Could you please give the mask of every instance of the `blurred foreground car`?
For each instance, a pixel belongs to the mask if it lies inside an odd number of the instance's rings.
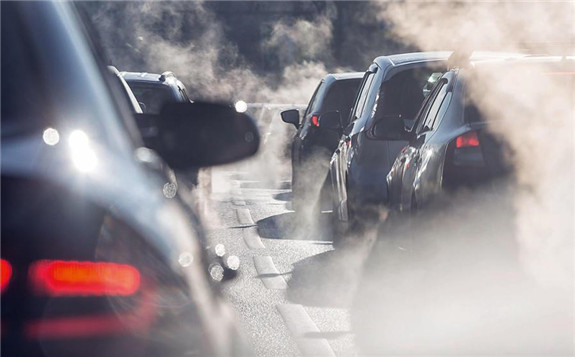
[[[222,280],[223,267],[208,261],[200,244],[201,226],[190,221],[179,201],[167,198],[158,187],[163,179],[146,165],[149,150],[143,148],[132,114],[124,101],[113,100],[121,95],[113,86],[108,71],[92,47],[94,43],[69,2],[13,2],[1,4],[2,86],[1,237],[1,282],[2,356],[137,356],[228,355],[245,353],[230,309],[221,299],[215,280]],[[177,169],[230,162],[255,154],[259,142],[257,130],[251,118],[227,106],[197,103],[167,105],[157,119],[159,140],[154,148],[169,165]],[[202,131],[209,134],[209,144],[196,134]]]
[[[347,122],[363,73],[341,73],[325,75],[316,89],[308,105],[300,124],[300,116],[297,108],[281,112],[282,120],[287,123],[292,124],[298,129],[293,141],[292,148],[292,209],[300,211],[307,206],[314,207],[319,198],[319,205],[321,205],[321,198],[320,193],[325,185],[329,166],[329,160],[337,146],[341,133],[341,128],[347,126]]]
[[[414,128],[408,131],[403,128],[378,132],[378,137],[387,140],[409,140],[408,144],[397,157],[386,179],[390,198],[390,206],[400,211],[414,210],[428,204],[443,193],[465,188],[472,188],[485,185],[512,172],[513,168],[509,162],[510,153],[507,143],[503,142],[490,130],[494,120],[524,120],[527,124],[531,117],[517,118],[509,101],[502,100],[501,89],[494,85],[479,96],[469,90],[481,75],[485,78],[497,77],[500,83],[509,84],[509,78],[514,78],[513,85],[520,87],[513,100],[518,101],[528,94],[535,100],[544,97],[546,88],[533,88],[534,79],[538,79],[552,88],[562,89],[553,96],[556,101],[563,97],[566,103],[573,94],[573,75],[575,68],[575,60],[558,57],[525,57],[516,59],[464,62],[444,74],[419,113]],[[484,113],[498,107],[497,114],[490,113],[491,119]],[[481,101],[486,98],[495,103],[482,106]],[[539,110],[549,110],[545,103],[540,103]],[[539,120],[554,120],[543,117]],[[537,113],[528,113],[532,116]]]

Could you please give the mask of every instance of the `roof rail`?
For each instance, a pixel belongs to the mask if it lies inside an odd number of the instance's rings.
[[[169,71],[164,71],[160,76],[159,80],[162,82],[164,82],[165,81],[167,77],[174,77],[174,76],[173,72]]]

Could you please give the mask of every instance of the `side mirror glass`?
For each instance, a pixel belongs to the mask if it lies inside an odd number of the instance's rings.
[[[292,124],[297,128],[299,128],[299,124],[300,116],[299,111],[296,109],[291,109],[281,112],[281,115],[280,113],[282,119],[285,123]]]
[[[414,120],[404,120],[400,114],[392,114],[390,115],[384,115],[376,121],[369,132],[369,139],[395,141],[408,141],[412,132],[409,131],[413,124]]]
[[[166,103],[159,115],[143,114],[137,115],[136,120],[143,122],[153,121],[157,131],[157,137],[145,139],[146,144],[157,152],[172,169],[187,169],[225,164],[249,157],[256,153],[259,147],[259,136],[257,128],[252,118],[245,113],[239,113],[231,106],[219,104],[196,102],[188,102],[184,103]]]
[[[341,114],[337,111],[332,111],[321,114],[319,117],[319,127],[338,131],[342,129],[341,118]]]

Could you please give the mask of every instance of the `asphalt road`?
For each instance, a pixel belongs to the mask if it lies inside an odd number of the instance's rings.
[[[330,213],[324,212],[317,217],[298,216],[291,210],[289,173],[280,174],[281,167],[260,159],[256,166],[247,165],[219,168],[212,171],[212,194],[204,210],[209,242],[212,246],[222,242],[230,254],[238,255],[242,263],[238,277],[223,284],[224,295],[234,307],[246,339],[257,356],[352,356],[367,355],[498,355],[505,351],[522,354],[572,355],[573,285],[559,288],[540,286],[525,272],[517,258],[517,248],[510,210],[497,193],[454,198],[455,211],[440,211],[418,216],[418,225],[408,220],[403,224],[386,225],[376,242],[374,231],[347,236],[343,244],[334,250],[331,243],[332,235]],[[498,206],[492,206],[493,195],[498,197]]]
[[[290,184],[287,177],[276,177],[273,183],[257,180],[253,172],[229,167],[212,170],[212,192],[207,215],[208,239],[211,244],[223,243],[230,254],[238,255],[242,263],[239,274],[234,280],[224,283],[224,295],[236,310],[246,338],[257,356],[319,356],[344,356],[357,355],[351,326],[349,309],[352,298],[353,283],[358,279],[353,276],[360,268],[349,265],[332,249],[329,213],[322,214],[315,227],[297,220],[294,212],[290,210]]]

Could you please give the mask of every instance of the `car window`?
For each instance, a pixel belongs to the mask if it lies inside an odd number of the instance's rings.
[[[305,113],[303,117],[304,118],[306,118],[313,110],[317,103],[318,95],[317,95],[320,89],[324,83],[322,79],[318,85],[315,90],[306,109]]]
[[[165,103],[176,100],[171,89],[167,86],[142,83],[132,81],[128,83],[134,94],[139,102],[144,103],[145,107],[145,112],[151,114],[159,114]]]
[[[429,100],[426,104],[423,110],[420,114],[422,116],[418,124],[417,131],[419,133],[423,132],[425,128],[426,129],[432,129],[433,122],[440,108],[442,102],[446,95],[447,85],[447,80],[441,80],[437,85],[437,86],[432,92]]]
[[[452,95],[451,91],[446,94],[441,102],[441,104],[439,110],[435,116],[431,125],[432,130],[436,130],[441,122],[449,106],[451,99]],[[447,86],[444,87],[447,88]]]
[[[368,126],[384,117],[389,118],[399,116],[404,119],[410,120],[414,120],[426,98],[425,89],[430,83],[430,78],[435,74],[432,68],[424,67],[419,68],[409,69],[398,73],[382,83],[377,93],[377,95],[370,119],[368,121]]]
[[[347,122],[350,111],[354,101],[355,101],[358,89],[361,79],[353,79],[336,81],[329,89],[325,97],[321,110],[321,112],[338,111],[341,115],[342,119]]]
[[[375,75],[376,74],[372,72],[368,72],[365,78],[362,86],[361,91],[357,99],[356,105],[354,111],[354,119],[361,118],[363,113],[366,101],[371,88],[372,83]]]

